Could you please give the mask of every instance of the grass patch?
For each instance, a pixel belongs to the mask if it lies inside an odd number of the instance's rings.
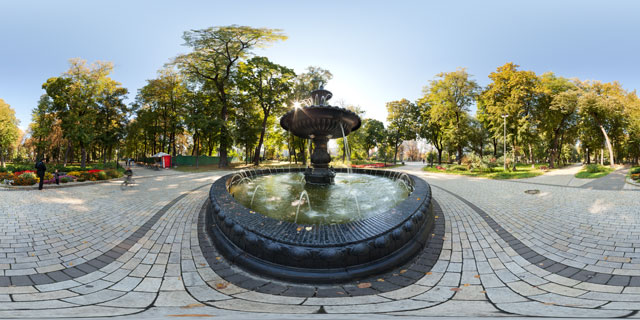
[[[423,167],[423,171],[438,173],[452,174],[493,179],[516,179],[529,178],[541,175],[546,172],[540,169],[541,166],[546,166],[546,164],[538,164],[533,168],[527,164],[516,164],[517,171],[504,171],[502,167],[494,168],[492,172],[486,171],[474,171],[462,170],[458,165],[453,165],[445,171],[437,169],[435,165],[433,167],[427,166]]]
[[[603,177],[616,170],[608,166],[594,165],[587,165],[582,168],[579,172],[575,174],[575,177],[581,179],[594,179]]]

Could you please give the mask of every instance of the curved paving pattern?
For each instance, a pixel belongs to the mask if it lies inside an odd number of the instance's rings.
[[[417,258],[414,264],[383,276],[339,286],[315,286],[312,295],[288,291],[290,284],[253,276],[227,263],[211,249],[200,231],[200,214],[207,197],[207,188],[193,188],[210,183],[222,174],[198,173],[146,178],[132,190],[122,192],[116,183],[39,192],[28,191],[0,193],[0,260],[1,276],[31,275],[64,270],[83,264],[116,248],[165,208],[146,232],[137,232],[135,243],[107,265],[72,279],[41,284],[0,287],[0,318],[129,315],[136,318],[201,314],[251,319],[258,317],[278,319],[284,313],[311,313],[344,314],[378,314],[382,316],[502,316],[633,317],[640,308],[640,288],[630,284],[639,269],[635,249],[640,246],[637,212],[640,202],[633,192],[601,191],[550,186],[535,187],[542,191],[535,196],[523,193],[536,185],[418,173],[431,184],[443,219],[439,219],[444,237],[434,236],[432,240],[442,239],[442,248],[437,256]],[[609,280],[602,284],[561,275],[569,267],[610,275],[630,276],[628,285],[617,285]],[[550,265],[530,262],[524,249],[557,263]],[[568,267],[556,271],[550,267],[559,263]],[[268,282],[254,288],[251,280]]]

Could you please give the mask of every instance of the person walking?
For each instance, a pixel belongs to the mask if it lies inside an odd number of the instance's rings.
[[[59,185],[59,178],[60,174],[58,170],[59,169],[55,169],[55,171],[54,176],[56,185]]]
[[[43,158],[38,162],[36,163],[35,167],[37,171],[37,175],[39,178],[39,190],[42,190],[43,188],[44,178],[46,170],[46,164],[45,166],[46,161],[47,160]]]

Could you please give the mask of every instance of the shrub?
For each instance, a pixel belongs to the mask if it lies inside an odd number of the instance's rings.
[[[98,171],[100,172],[96,172],[96,176],[97,180],[105,180],[110,179],[105,171]]]
[[[15,177],[19,177],[21,175],[25,173],[34,173],[35,176],[35,171],[31,170],[24,170],[22,171],[15,171],[14,174]]]
[[[10,172],[0,172],[0,182],[1,182],[6,179],[7,180],[12,180],[16,177]]]
[[[460,171],[467,171],[467,167],[463,165],[453,165],[449,167],[449,170]]]
[[[60,177],[60,182],[63,183],[67,183],[71,181],[71,178],[67,177],[69,176],[65,176],[61,178]]]
[[[467,157],[468,161],[468,165],[469,170],[475,171],[486,172],[492,172],[494,167],[497,165],[495,158],[488,156],[481,157],[475,154],[471,154]]]
[[[75,177],[79,177],[81,174],[81,172],[79,171],[70,171],[72,172],[68,172],[67,175],[70,175]]]
[[[640,174],[640,167],[635,168],[631,169],[630,173],[633,174]]]
[[[549,170],[549,168],[548,167],[543,165],[544,166],[540,166],[539,169],[545,171]]]
[[[603,172],[604,170],[605,169],[601,166],[597,164],[590,164],[586,166],[586,172],[590,173],[594,173]]]
[[[22,174],[16,178],[14,180],[14,185],[27,186],[35,184],[39,182],[39,178],[33,173],[29,172]]]
[[[635,181],[636,180],[640,180],[640,172],[638,173],[634,173],[630,175],[631,179]]]
[[[108,177],[111,178],[116,178],[120,177],[120,172],[116,170],[110,169],[112,170],[109,170],[105,171]]]

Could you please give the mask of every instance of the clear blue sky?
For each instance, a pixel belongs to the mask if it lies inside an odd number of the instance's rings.
[[[156,75],[156,71],[177,54],[187,52],[181,37],[185,30],[233,24],[284,29],[289,39],[257,53],[301,72],[308,66],[313,65],[329,69],[335,77],[326,87],[334,93],[334,104],[340,100],[363,107],[368,116],[382,120],[386,118],[385,102],[404,98],[415,100],[420,96],[422,87],[438,73],[465,66],[482,86],[488,83],[487,75],[506,62],[513,61],[525,69],[540,73],[552,71],[561,76],[608,81],[619,80],[627,90],[640,88],[640,40],[640,1],[292,1],[27,1],[0,0],[0,96],[15,109],[23,130],[31,120],[31,112],[43,91],[40,86],[47,78],[59,75],[68,69],[68,58],[80,57],[89,61],[102,60],[115,62],[115,71],[111,76],[130,90],[129,101],[133,99],[138,89]]]

